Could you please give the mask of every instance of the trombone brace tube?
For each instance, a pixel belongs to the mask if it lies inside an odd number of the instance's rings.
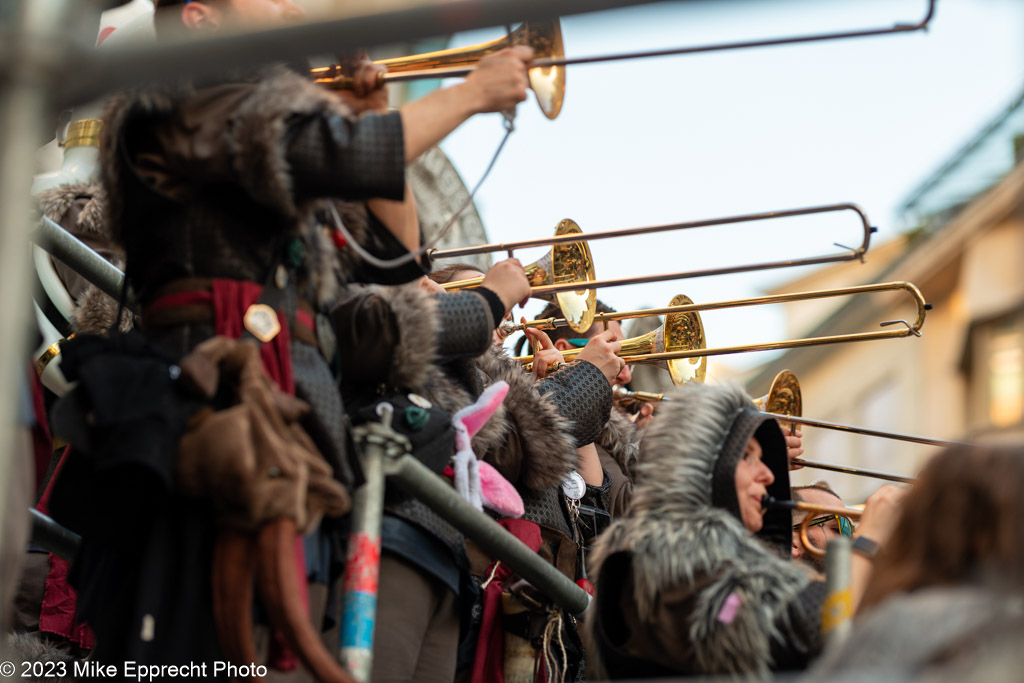
[[[384,471],[399,485],[424,503],[491,555],[504,563],[552,601],[576,616],[582,615],[588,609],[591,597],[572,581],[486,515],[474,509],[436,475],[408,454],[387,462]]]

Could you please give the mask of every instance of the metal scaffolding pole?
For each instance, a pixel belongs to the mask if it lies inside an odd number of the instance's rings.
[[[15,457],[27,457],[17,439],[21,421],[19,417],[21,392],[25,379],[30,323],[29,311],[30,299],[26,294],[31,264],[28,237],[32,204],[30,191],[36,146],[46,138],[44,123],[54,85],[53,76],[62,67],[63,47],[75,43],[68,33],[75,24],[71,11],[88,9],[87,3],[73,0],[12,0],[0,13],[0,30],[7,29],[0,53],[0,278],[0,308],[5,316],[0,331],[0,487],[0,550],[4,550],[8,535],[20,525],[28,525],[28,516],[22,509],[8,510],[8,487],[14,479]]]
[[[490,518],[475,509],[458,495],[453,488],[410,455],[403,455],[397,459],[385,462],[385,471],[388,476],[472,540],[491,556],[499,559],[538,590],[573,615],[579,616],[587,610],[591,597],[580,587]]]
[[[42,216],[38,226],[32,233],[32,240],[49,253],[116,300],[120,299],[124,282],[124,274],[94,250],[58,224]]]
[[[367,12],[373,3],[350,3],[342,10],[332,12],[328,20],[242,34],[186,39],[154,46],[82,52],[75,56],[73,68],[64,71],[65,79],[58,91],[63,107],[93,100],[105,93],[141,83],[176,80],[184,76],[200,79],[235,69],[249,69],[264,63],[305,58],[312,54],[333,54],[342,46],[370,47],[481,28],[659,2],[665,0],[410,0],[384,11]]]

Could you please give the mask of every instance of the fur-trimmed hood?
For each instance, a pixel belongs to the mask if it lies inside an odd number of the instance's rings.
[[[73,672],[75,658],[70,654],[52,642],[41,632],[24,633],[9,632],[5,635],[6,643],[0,643],[0,656],[7,660],[17,662],[19,676],[27,663],[44,665],[41,670],[48,672],[45,679],[61,683],[74,681]]]
[[[560,485],[568,473],[575,468],[577,452],[569,421],[559,413],[558,408],[538,392],[534,375],[524,371],[521,364],[511,358],[498,348],[493,348],[477,359],[476,364],[486,384],[503,379],[511,387],[504,403],[506,410],[506,429],[515,432],[520,448],[496,448],[486,451],[485,459],[503,473],[519,472],[512,483],[537,491]]]
[[[287,127],[297,117],[325,112],[348,117],[352,114],[342,101],[299,74],[280,65],[231,81],[238,86],[238,92],[225,94],[226,104],[209,106],[232,106],[227,124],[203,144],[217,145],[213,151],[205,150],[216,162],[229,165],[220,170],[243,190],[247,201],[262,207],[291,226],[293,235],[301,238],[304,248],[303,266],[299,271],[301,292],[321,308],[336,300],[339,284],[350,282],[358,261],[351,249],[337,250],[330,236],[335,220],[327,202],[333,203],[347,229],[358,243],[373,248],[365,204],[322,199],[302,201],[295,200],[287,152]],[[201,121],[208,102],[190,83],[174,86],[145,88],[121,93],[110,101],[101,135],[101,168],[105,187],[118,189],[111,193],[107,217],[114,236],[124,243],[131,230],[127,205],[132,198],[123,196],[135,171],[119,148],[126,126],[137,120],[157,120],[180,111],[181,104],[197,98],[196,110],[181,116]],[[172,184],[158,192],[164,199],[185,204],[192,203],[189,195]]]
[[[809,582],[807,575],[749,532],[740,521],[738,514],[714,503],[716,479],[732,482],[735,461],[723,472],[719,462],[740,440],[743,445],[763,421],[753,416],[753,403],[739,387],[690,384],[676,392],[647,430],[641,446],[631,506],[626,517],[616,520],[598,540],[590,558],[601,602],[601,569],[607,558],[624,553],[631,558],[632,597],[640,621],[651,619],[660,598],[668,590],[699,584],[691,612],[686,617],[698,671],[690,673],[767,673],[771,664],[772,639],[783,640],[779,625],[786,626],[787,606]],[[734,619],[720,619],[725,604],[739,598]],[[776,479],[777,493],[788,499],[788,475]]]

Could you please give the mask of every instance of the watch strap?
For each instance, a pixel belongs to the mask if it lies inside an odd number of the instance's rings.
[[[857,536],[853,541],[851,548],[854,551],[869,559],[873,560],[877,554],[880,547],[877,542],[865,536]]]

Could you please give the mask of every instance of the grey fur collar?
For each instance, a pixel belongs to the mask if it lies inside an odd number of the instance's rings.
[[[522,450],[520,463],[513,461],[517,454],[515,449],[495,448],[487,451],[486,459],[500,471],[518,471],[519,475],[514,484],[536,491],[560,485],[567,474],[575,468],[577,454],[569,423],[558,411],[554,405],[542,397],[537,389],[534,375],[523,370],[522,365],[508,356],[500,348],[493,348],[477,359],[477,366],[487,383],[499,380],[508,382],[510,389],[504,403],[507,411],[508,428],[517,435]]]
[[[837,646],[830,647],[812,669],[811,679],[826,680],[839,672],[853,670],[863,672],[864,680],[877,680],[899,673],[915,680],[930,669],[936,670],[949,665],[954,657],[982,661],[984,648],[996,636],[1019,632],[1024,624],[1024,598],[1019,591],[985,588],[975,585],[936,586],[891,596],[856,619],[851,635]]]
[[[677,392],[652,423],[642,443],[629,515],[619,519],[599,538],[590,558],[596,576],[607,556],[622,551],[633,553],[633,597],[641,620],[650,617],[662,591],[711,577],[711,584],[696,594],[696,605],[688,620],[700,671],[767,674],[770,666],[770,639],[781,638],[777,625],[786,621],[786,605],[807,585],[808,577],[790,562],[784,561],[749,532],[733,514],[711,506],[712,476],[716,458],[734,416],[751,402],[739,387],[688,385]],[[742,601],[732,623],[724,624],[717,618],[727,597],[736,592]]]
[[[51,672],[46,676],[53,676],[47,679],[62,683],[66,681],[73,681],[72,668],[76,658],[49,641],[42,632],[22,633],[11,632],[6,634],[6,647],[0,647],[0,652],[6,659],[19,662],[17,670],[21,671],[23,663],[40,663],[45,666],[42,670]]]
[[[635,471],[640,447],[641,433],[623,412],[613,408],[608,421],[599,436],[597,444],[606,450],[620,467],[623,473],[630,474]]]
[[[460,409],[473,403],[476,399],[464,386],[438,366],[432,365],[426,369],[422,386],[422,393],[434,403],[452,415]],[[484,454],[499,447],[504,440],[509,428],[506,416],[507,406],[501,405],[472,439],[473,451],[480,459],[484,459]]]

